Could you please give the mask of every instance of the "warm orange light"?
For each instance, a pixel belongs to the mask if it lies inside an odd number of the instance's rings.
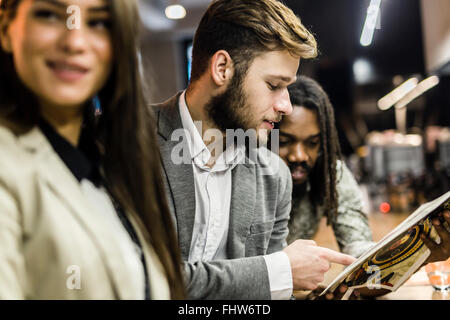
[[[379,209],[382,213],[386,213],[390,212],[391,207],[389,203],[385,202],[384,202],[380,204]]]

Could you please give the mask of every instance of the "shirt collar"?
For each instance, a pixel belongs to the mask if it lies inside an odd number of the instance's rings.
[[[208,149],[204,143],[202,138],[200,134],[201,130],[201,122],[199,121],[193,122],[192,118],[188,109],[187,104],[185,98],[185,90],[180,96],[179,101],[180,117],[181,115],[182,124],[187,133],[187,138],[189,146],[190,153],[192,159],[196,158],[199,154],[204,154],[204,156],[211,155]],[[200,126],[196,128],[196,124]],[[208,161],[209,157],[205,160]]]
[[[183,127],[188,132],[188,142],[191,159],[200,167],[205,167],[211,156],[211,154],[208,148],[205,144],[200,134],[202,131],[201,121],[197,121],[194,123],[191,116],[186,102],[185,95],[185,91],[180,95],[179,102],[180,115]],[[234,168],[239,163],[240,163],[245,156],[245,146],[240,146],[236,147],[232,145],[225,150],[218,158],[214,166],[214,171],[225,170]]]
[[[39,127],[50,143],[52,147],[67,167],[79,182],[85,178],[94,182],[98,181],[99,175],[98,168],[99,158],[98,151],[92,138],[87,134],[86,130],[82,130],[78,148],[75,147],[63,137],[57,133],[55,129],[45,121],[41,120],[39,123]]]

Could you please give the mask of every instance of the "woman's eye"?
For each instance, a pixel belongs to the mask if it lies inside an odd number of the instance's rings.
[[[44,19],[50,21],[56,21],[60,19],[59,15],[54,12],[50,10],[41,9],[43,10],[38,10],[35,12],[35,16],[39,18]]]
[[[95,19],[97,20],[92,20],[88,23],[90,27],[98,29],[110,29],[111,24],[109,19]]]

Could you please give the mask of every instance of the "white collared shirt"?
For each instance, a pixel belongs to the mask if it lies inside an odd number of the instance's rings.
[[[227,259],[226,251],[226,247],[228,235],[232,182],[231,172],[238,162],[244,158],[245,154],[244,148],[235,147],[228,148],[220,155],[212,168],[208,167],[207,164],[211,157],[211,153],[205,144],[200,134],[191,117],[185,101],[184,92],[180,98],[180,112],[183,126],[186,131],[192,163],[194,176],[196,208],[195,209],[195,219],[192,239],[189,256],[189,262],[202,261],[207,261],[219,259]]]
[[[220,155],[212,168],[207,166],[211,153],[201,137],[200,130],[196,127],[189,112],[185,98],[185,91],[179,98],[179,107],[183,127],[186,133],[192,162],[195,190],[195,219],[188,261],[190,262],[215,260],[220,259],[227,259],[226,249],[228,237],[231,198],[232,190],[232,170],[239,162],[245,158],[245,146],[229,147]],[[272,299],[289,299],[292,294],[292,277],[289,259],[286,253],[278,252],[264,256],[269,276],[269,281]]]

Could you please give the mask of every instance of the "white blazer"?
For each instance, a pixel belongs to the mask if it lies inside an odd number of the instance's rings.
[[[125,262],[116,249],[118,240],[96,217],[95,211],[83,195],[79,183],[59,157],[41,131],[36,127],[26,133],[16,135],[7,127],[0,125],[0,299],[136,299],[136,294],[128,284],[129,277],[134,276],[127,271]],[[170,299],[170,291],[163,267],[153,249],[145,241],[142,234],[143,227],[139,220],[129,214],[129,218],[134,226],[142,244],[149,275],[150,290],[152,299]]]

